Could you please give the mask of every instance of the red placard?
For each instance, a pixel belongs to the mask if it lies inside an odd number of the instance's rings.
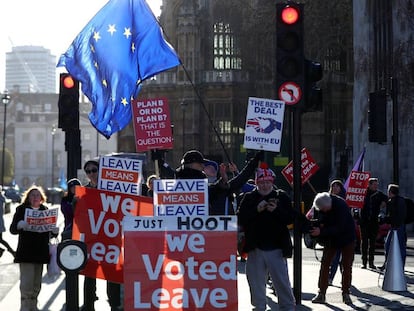
[[[350,175],[349,184],[346,194],[346,201],[350,208],[362,208],[364,203],[365,198],[369,182],[370,172],[352,171]]]
[[[126,311],[147,310],[186,310],[190,311],[203,310],[215,310],[238,311],[236,241],[237,231],[215,231],[209,226],[210,230],[200,231],[188,229],[176,230],[165,229],[161,230],[125,231],[125,280],[124,284],[125,292],[124,307]],[[214,217],[206,218],[201,217],[180,219],[175,217],[155,217],[149,219],[153,227],[164,221],[174,221],[187,224],[194,223],[198,228],[203,222],[212,225]],[[143,225],[146,220],[135,220],[136,226]]]
[[[310,178],[312,176],[319,170],[319,167],[306,148],[303,148],[301,152],[301,175],[302,185],[307,182]],[[282,169],[281,173],[285,178],[291,186],[293,183],[293,161],[290,161],[286,167]]]
[[[133,123],[135,132],[136,148],[137,152],[143,152],[155,149],[173,149],[173,141],[169,109],[168,100],[165,98],[155,98],[153,99],[144,99],[134,100],[132,105],[133,117]]]
[[[123,282],[123,239],[121,222],[125,216],[133,215],[152,216],[153,212],[152,198],[133,195],[129,195],[99,190],[92,188],[76,187],[76,197],[77,197],[73,227],[72,239],[84,241],[87,245],[88,252],[89,256],[86,267],[80,272],[86,276],[103,279],[119,283]]]

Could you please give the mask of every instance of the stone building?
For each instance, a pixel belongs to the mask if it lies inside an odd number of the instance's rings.
[[[275,39],[275,6],[272,1],[256,0],[223,1],[211,0],[169,0],[163,2],[160,23],[165,31],[167,40],[173,45],[182,61],[183,65],[163,73],[146,82],[140,93],[139,98],[167,97],[169,101],[174,133],[174,149],[167,152],[166,160],[176,167],[184,151],[197,148],[210,158],[226,162],[230,160],[242,167],[249,151],[242,149],[248,97],[276,98],[274,87],[275,57],[274,53]],[[323,82],[324,96],[324,111],[309,113],[303,116],[302,133],[303,138],[302,145],[308,149],[321,168],[312,181],[318,189],[327,189],[331,177],[346,177],[348,167],[352,162],[352,61],[352,34],[341,29],[339,33],[348,40],[333,47],[319,45],[311,49],[307,49],[307,57],[313,60],[318,60],[326,66],[325,77]],[[280,171],[291,157],[290,115],[288,111],[285,116],[281,153],[266,153],[266,160],[276,171]],[[135,148],[132,126],[119,133],[119,151],[134,152]],[[318,27],[308,16],[305,20],[305,30],[312,36],[312,29]],[[336,24],[335,17],[347,15],[338,10],[329,15],[333,29]],[[309,5],[309,16],[318,7]],[[278,175],[278,184],[284,184],[284,178]],[[349,18],[347,29],[352,29],[352,22]],[[338,42],[336,34],[330,34]],[[312,45],[312,37],[306,40]],[[342,166],[343,174],[338,176]]]
[[[414,5],[412,1],[399,0],[393,1],[382,0],[376,1],[367,0],[363,1],[353,1],[354,27],[359,30],[354,32],[354,60],[355,64],[354,87],[354,109],[353,113],[354,127],[354,152],[359,152],[366,146],[365,169],[380,180],[380,188],[385,191],[388,183],[395,182],[399,183],[401,188],[400,192],[405,196],[414,197],[414,190],[412,186],[414,182],[414,146],[412,137],[414,133],[414,108],[413,104],[414,96],[414,42],[413,38],[414,28]],[[385,89],[387,102],[386,121],[383,125],[386,129],[386,139],[383,143],[369,142],[368,135],[368,121],[369,93]],[[393,87],[392,79],[397,87]]]

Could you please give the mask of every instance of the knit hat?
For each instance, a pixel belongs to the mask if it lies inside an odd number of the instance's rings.
[[[263,162],[262,161],[259,168],[257,168],[256,172],[255,181],[256,183],[260,181],[269,181],[274,182],[275,176],[274,172],[270,169],[268,167],[267,163]]]
[[[218,172],[218,163],[214,161],[210,160],[209,160],[205,162],[204,165],[205,167],[210,166],[211,166],[216,170],[214,171]]]
[[[73,186],[78,186],[76,185],[80,186],[81,184],[82,183],[78,180],[80,179],[74,178],[67,181],[67,183],[68,188],[69,188]]]

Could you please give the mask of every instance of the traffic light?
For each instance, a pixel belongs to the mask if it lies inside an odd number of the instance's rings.
[[[318,111],[322,111],[323,103],[322,90],[318,87],[317,82],[321,80],[323,76],[323,72],[322,65],[318,62],[312,61],[305,59],[305,78],[304,85],[305,89],[304,94],[305,107],[304,110],[305,112]]]
[[[380,90],[369,94],[369,100],[368,123],[368,136],[369,142],[383,143],[387,141],[387,107],[386,92],[384,88]]]
[[[296,108],[301,108],[303,104],[304,78],[304,48],[303,44],[304,16],[303,4],[293,2],[281,3],[276,4],[276,37],[276,88],[279,99],[284,101],[286,104]]]
[[[63,131],[71,129],[79,129],[79,82],[75,79],[68,73],[60,73],[60,84],[58,105],[59,111],[58,127],[62,129]]]

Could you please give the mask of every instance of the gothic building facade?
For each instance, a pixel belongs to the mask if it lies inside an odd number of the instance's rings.
[[[254,0],[225,1],[207,0],[169,0],[163,2],[160,22],[166,34],[166,38],[176,50],[183,65],[161,74],[146,82],[140,93],[139,98],[166,97],[169,101],[173,126],[174,148],[166,153],[166,159],[172,166],[178,166],[183,153],[190,149],[199,149],[206,157],[226,162],[230,160],[242,167],[250,151],[243,148],[243,143],[248,97],[256,97],[277,99],[274,85],[275,75],[275,7],[274,1]],[[350,66],[345,66],[347,58],[351,60],[352,44],[352,38],[341,51],[333,49],[313,49],[319,53],[310,51],[308,57],[316,57],[327,66],[323,83],[324,93],[324,111],[309,113],[302,117],[302,145],[308,149],[321,168],[315,177],[314,183],[320,188],[326,188],[331,177],[339,177],[342,156],[346,155],[344,166],[352,162],[351,141],[346,137],[352,137],[352,122],[350,118],[352,109],[351,95]],[[287,108],[284,123],[282,149],[280,153],[266,153],[266,160],[275,171],[280,171],[291,158],[290,112]],[[119,151],[135,152],[135,144],[131,125],[118,135]],[[283,185],[284,179],[280,176],[278,183]]]

